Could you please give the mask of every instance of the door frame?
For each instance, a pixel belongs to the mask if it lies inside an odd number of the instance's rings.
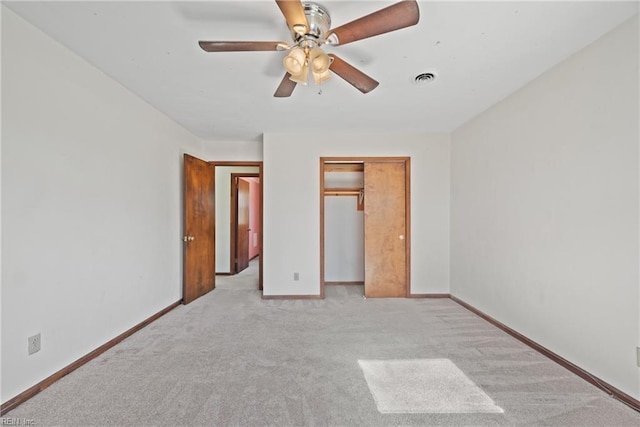
[[[263,291],[263,265],[264,261],[263,238],[263,216],[264,208],[263,162],[261,161],[208,161],[214,167],[214,189],[215,187],[215,169],[217,166],[224,167],[234,166],[243,167],[258,167],[258,176],[260,180],[260,200],[259,204],[260,208],[259,217],[260,228],[259,243],[260,252],[259,263],[259,290]]]
[[[231,210],[230,215],[230,254],[232,254],[230,261],[230,270],[231,275],[237,274],[237,265],[233,258],[233,254],[237,254],[237,218],[238,214],[237,207],[237,187],[235,184],[235,179],[238,178],[253,177],[260,178],[260,173],[238,172],[233,172],[230,174],[231,184],[230,188],[231,194],[231,201],[230,205]],[[261,185],[259,190],[262,191]],[[261,207],[257,208],[262,212],[261,211]]]
[[[325,200],[324,202],[325,194],[324,177],[326,164],[337,163],[354,163],[377,162],[403,162],[405,166],[405,217],[406,235],[405,258],[406,282],[405,297],[411,297],[411,229],[410,225],[411,199],[410,180],[411,182],[410,157],[355,157],[320,157],[320,190],[319,194],[320,200],[320,297],[325,298]],[[366,204],[366,194],[365,196],[365,206]]]

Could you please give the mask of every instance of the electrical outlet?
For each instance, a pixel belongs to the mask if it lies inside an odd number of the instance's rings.
[[[294,281],[298,281],[299,279],[299,274],[298,272],[294,272],[293,275],[293,279]]]
[[[41,347],[41,336],[39,332],[37,335],[32,336],[28,338],[28,354],[31,355],[35,353],[40,351]]]

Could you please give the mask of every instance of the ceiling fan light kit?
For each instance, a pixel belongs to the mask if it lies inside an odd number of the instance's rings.
[[[302,48],[295,45],[283,60],[284,67],[290,75],[292,81],[306,85],[308,78],[309,70],[311,71],[315,83],[320,84],[330,78],[329,70],[332,60],[321,48],[317,46],[310,49],[306,47]]]
[[[280,42],[248,41],[199,41],[200,47],[207,52],[260,51],[289,51],[282,61],[286,72],[280,85],[274,94],[275,97],[289,97],[298,83],[306,85],[310,73],[315,84],[321,84],[331,77],[331,71],[365,94],[378,87],[378,82],[333,54],[327,54],[322,50],[321,45],[338,46],[415,25],[419,22],[419,10],[416,0],[404,0],[331,30],[331,18],[327,9],[319,4],[310,2],[303,3],[299,0],[275,0],[281,11],[291,32],[293,43]]]

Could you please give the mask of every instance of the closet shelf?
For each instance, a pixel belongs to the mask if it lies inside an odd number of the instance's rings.
[[[360,195],[364,188],[324,188],[324,196],[356,196]]]

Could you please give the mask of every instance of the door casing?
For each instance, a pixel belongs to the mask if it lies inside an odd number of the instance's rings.
[[[264,204],[263,179],[263,161],[208,161],[214,168],[214,185],[215,183],[215,168],[219,166],[222,167],[234,166],[243,167],[258,167],[258,174],[260,190],[259,213],[260,232],[259,237],[259,248],[260,252],[259,263],[259,290],[263,290],[263,264],[264,260],[263,239],[263,214],[264,210],[263,208]],[[233,232],[231,237],[233,239]]]
[[[237,274],[238,272],[237,266],[235,260],[238,248],[237,236],[238,230],[238,221],[237,198],[237,183],[236,178],[255,177],[259,178],[260,174],[256,173],[239,172],[237,173],[231,173],[231,200],[230,207],[231,205],[230,222],[230,252],[231,256],[230,263],[230,274]]]
[[[410,165],[410,157],[320,157],[320,224],[320,297],[324,299],[325,293],[325,194],[324,178],[326,165],[336,163],[355,163],[378,162],[404,162],[405,170],[405,242],[406,296],[411,298],[411,278],[410,274],[411,266],[411,234],[410,221],[411,203],[410,178],[411,174]],[[366,205],[366,193],[365,195],[365,207]]]

